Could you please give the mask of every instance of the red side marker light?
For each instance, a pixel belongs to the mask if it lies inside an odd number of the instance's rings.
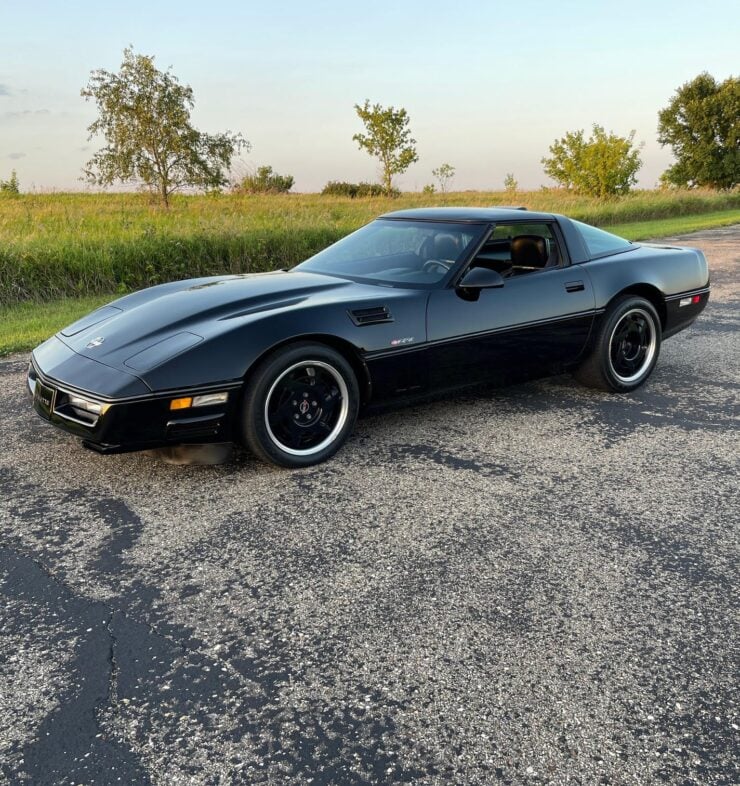
[[[697,304],[699,303],[701,298],[700,295],[696,295],[692,297],[692,304]]]

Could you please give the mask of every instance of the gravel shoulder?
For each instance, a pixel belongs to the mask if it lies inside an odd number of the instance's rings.
[[[713,273],[711,303],[695,326],[666,341],[650,383],[627,397],[595,393],[561,377],[364,418],[347,446],[330,463],[292,473],[267,467],[242,454],[222,467],[173,466],[144,455],[97,456],[42,422],[31,412],[24,389],[25,356],[0,361],[0,782],[36,784],[478,784],[735,784],[738,778],[737,622],[740,335],[740,226],[679,238],[704,250]]]

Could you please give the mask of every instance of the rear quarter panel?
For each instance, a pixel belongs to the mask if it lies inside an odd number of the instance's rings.
[[[646,284],[656,288],[664,298],[705,287],[709,284],[709,273],[707,263],[701,251],[691,248],[664,246],[638,245],[632,250],[584,263],[593,284],[596,308],[605,308],[618,293],[632,286]]]

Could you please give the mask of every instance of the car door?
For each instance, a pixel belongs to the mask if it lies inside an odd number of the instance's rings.
[[[554,225],[540,228],[531,225],[504,227],[510,234],[509,242],[513,243],[525,233],[550,233],[556,264],[550,257],[541,269],[521,270],[505,278],[503,287],[481,290],[477,300],[465,299],[455,287],[436,290],[430,294],[427,312],[427,327],[430,382],[434,388],[449,388],[480,381],[504,381],[551,371],[576,360],[586,343],[594,316],[594,294],[586,269],[581,265],[570,265],[562,238]],[[494,259],[491,264],[506,264]]]

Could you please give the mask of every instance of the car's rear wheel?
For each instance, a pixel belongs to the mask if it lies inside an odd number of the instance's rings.
[[[247,446],[259,459],[285,467],[302,467],[322,462],[334,454],[345,441],[353,429],[359,406],[359,388],[354,372],[345,358],[332,348],[320,344],[300,343],[287,346],[273,353],[260,363],[248,381],[242,413],[242,435]]]
[[[608,309],[597,336],[592,352],[575,373],[577,379],[588,386],[608,391],[627,392],[635,389],[644,383],[653,371],[658,358],[661,342],[661,321],[653,305],[642,297],[629,295],[618,299]]]

